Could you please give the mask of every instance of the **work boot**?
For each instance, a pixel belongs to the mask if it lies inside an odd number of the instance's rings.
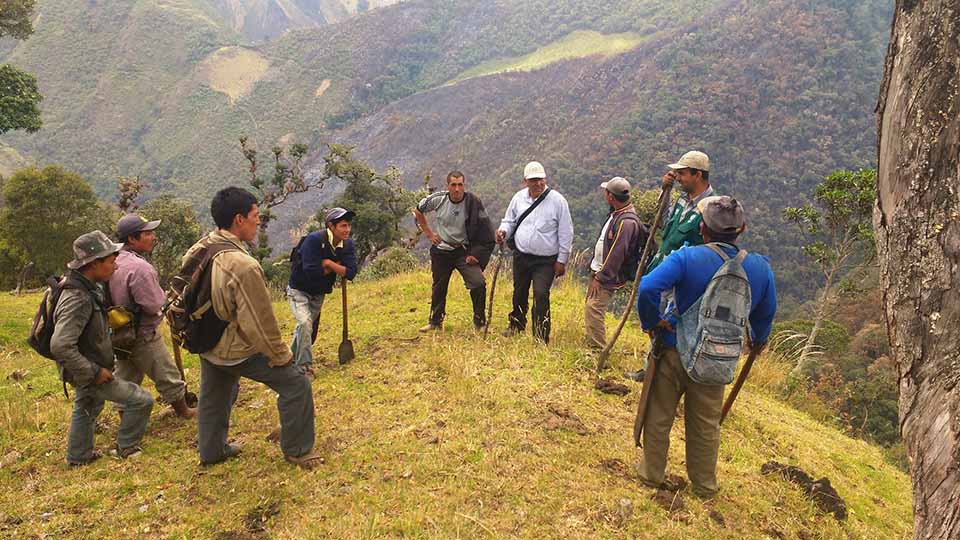
[[[438,324],[428,323],[428,324],[418,329],[418,331],[422,333],[426,333],[436,331],[442,331],[442,323]]]
[[[195,419],[197,413],[195,408],[190,408],[187,404],[185,398],[181,397],[180,399],[170,404],[178,417],[186,419]]]
[[[323,464],[325,460],[321,455],[311,452],[300,456],[285,456],[285,460],[305,470],[312,470]]]
[[[114,457],[121,459],[126,459],[135,458],[139,457],[142,453],[142,449],[139,445],[135,445],[130,447],[124,448],[120,448],[117,444],[112,451],[109,453]]]
[[[201,461],[200,464],[202,466],[209,466],[221,463],[229,459],[237,457],[241,454],[241,446],[234,444],[226,444],[224,447],[222,456],[218,460],[209,462],[205,462]]]

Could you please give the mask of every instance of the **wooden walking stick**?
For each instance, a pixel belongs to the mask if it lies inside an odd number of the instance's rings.
[[[655,242],[655,235],[660,226],[664,210],[670,199],[672,186],[662,187],[658,200],[656,214],[640,259],[632,292],[623,314],[613,334],[600,353],[597,366],[598,373],[604,369],[610,353],[633,309],[641,279],[646,270],[651,255],[652,247]]]
[[[637,447],[641,447],[641,438],[646,416],[647,406],[651,390],[657,367],[657,360],[662,344],[658,334],[655,333],[649,349],[643,384],[636,414],[634,426],[634,442]]]
[[[503,247],[498,245],[497,259],[494,268],[489,296],[489,300],[487,314],[486,323],[483,334],[484,339],[487,337],[490,326],[492,322],[493,312],[494,298],[498,276],[501,268],[503,257]]]
[[[729,395],[722,408],[720,423],[722,424],[733,404],[749,374],[749,373],[756,358],[762,350],[762,347],[753,347],[750,352],[746,361],[734,385],[731,390]]]

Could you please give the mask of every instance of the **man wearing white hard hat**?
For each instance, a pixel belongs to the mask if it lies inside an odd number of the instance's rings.
[[[526,187],[514,195],[496,234],[497,244],[506,243],[514,252],[513,277],[514,281],[513,308],[509,316],[509,326],[504,335],[514,335],[524,331],[526,327],[530,285],[533,285],[533,336],[544,343],[549,342],[550,326],[550,288],[555,278],[563,275],[572,248],[573,226],[567,201],[561,194],[547,187],[547,176],[542,163],[532,161],[524,167],[524,183]]]

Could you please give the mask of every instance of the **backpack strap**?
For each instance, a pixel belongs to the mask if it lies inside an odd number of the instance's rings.
[[[723,260],[725,262],[731,258],[721,249],[717,243],[709,243],[704,246],[709,248],[719,255]]]

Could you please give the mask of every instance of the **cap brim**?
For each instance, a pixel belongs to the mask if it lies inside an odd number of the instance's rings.
[[[524,180],[539,179],[545,179],[547,174],[543,173],[535,173],[528,176],[525,176]]]
[[[602,189],[606,189],[608,184],[608,182],[603,182],[600,184],[600,188]]]
[[[140,230],[143,231],[150,231],[155,229],[159,226],[160,226],[162,220],[153,220],[155,221],[150,221],[145,224]]]
[[[675,170],[687,168],[689,168],[689,166],[681,164],[682,163],[675,163],[673,164],[669,164],[668,167]]]

